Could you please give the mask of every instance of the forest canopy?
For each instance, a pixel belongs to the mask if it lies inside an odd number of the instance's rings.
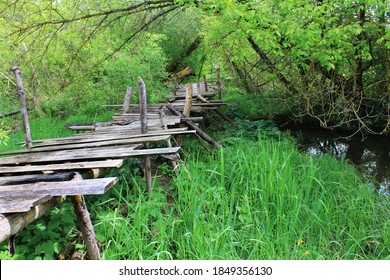
[[[40,0],[32,1],[22,0],[6,1],[2,0],[0,4],[0,79],[1,95],[0,114],[17,109],[13,78],[7,69],[16,64],[23,70],[31,111],[35,114],[68,115],[77,112],[93,113],[103,104],[121,102],[126,86],[134,84],[139,76],[143,76],[153,100],[162,99],[169,89],[167,85],[171,75],[189,65],[199,78],[221,68],[224,74],[243,95],[253,96],[252,100],[262,103],[266,98],[282,104],[288,109],[289,118],[314,120],[323,127],[341,127],[374,134],[388,133],[390,129],[390,29],[390,4],[388,0],[257,0],[239,1],[233,0],[211,1],[180,0],[150,1],[97,1],[88,0],[52,1]]]

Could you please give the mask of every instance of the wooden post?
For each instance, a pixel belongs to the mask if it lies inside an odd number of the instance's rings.
[[[159,108],[158,112],[159,114],[160,120],[164,128],[164,130],[167,130],[168,128],[166,121],[164,109],[164,107],[162,104]],[[177,165],[175,161],[173,160],[171,160],[170,163],[176,173],[177,170]],[[166,141],[168,147],[170,148],[172,147],[172,143],[170,138],[169,137]],[[176,155],[179,159],[179,154],[175,154],[175,157]]]
[[[173,95],[176,96],[177,92],[177,86],[178,80],[177,82],[177,77],[175,76],[174,80],[174,84]]]
[[[181,116],[181,118],[188,118],[190,115],[192,104],[193,89],[193,85],[191,83],[187,83],[189,84],[186,84],[186,97],[183,112]],[[183,135],[177,135],[174,139],[177,145],[180,146],[182,141]],[[182,126],[184,125],[179,125]]]
[[[145,135],[148,131],[147,124],[147,104],[146,87],[144,81],[140,77],[138,83],[139,90],[140,96],[139,94],[140,102],[140,106],[141,128],[141,133]],[[151,161],[150,156],[145,156],[144,162],[145,168],[145,177],[147,190],[150,194],[152,191],[152,186],[151,165]],[[148,143],[144,143],[144,147],[148,149]]]
[[[122,114],[130,113],[129,112],[132,96],[133,91],[132,87],[127,87],[126,92],[126,93],[123,106]]]
[[[222,85],[220,72],[220,68],[216,69],[217,80],[218,92],[218,99],[221,100],[222,98],[221,99],[222,89]]]
[[[208,92],[208,86],[206,76],[205,74],[203,78],[204,80],[204,84],[205,92]]]
[[[22,115],[24,131],[25,135],[26,143],[28,149],[32,148],[32,141],[30,128],[28,116],[27,107],[25,97],[25,90],[23,86],[21,75],[21,71],[19,70],[17,66],[15,66],[11,68],[16,80],[16,86],[20,101],[20,111]]]
[[[81,195],[77,195],[73,197],[73,201],[74,209],[76,213],[81,231],[85,242],[90,260],[100,260],[100,252],[98,244],[92,223],[90,217],[88,210],[85,203],[84,197]],[[75,181],[79,180],[83,180],[83,177],[77,172],[73,180]]]
[[[186,84],[186,94],[185,105],[183,111],[183,115],[188,118],[190,115],[190,113],[192,105],[193,89],[193,85],[189,83],[190,84]]]

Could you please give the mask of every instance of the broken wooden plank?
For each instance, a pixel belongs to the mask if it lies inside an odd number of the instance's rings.
[[[113,176],[112,178],[90,179],[79,181],[51,182],[41,182],[29,184],[13,185],[4,186],[0,186],[0,196],[8,196],[12,197],[25,196],[50,195],[52,196],[73,195],[82,195],[103,194],[115,184],[119,180]]]
[[[74,172],[73,172],[67,171],[69,172],[65,172],[50,174],[33,174],[29,175],[11,176],[0,177],[0,185],[3,185],[22,184],[40,182],[42,181],[46,182],[67,181],[72,179],[74,175]]]
[[[7,213],[18,213],[25,212],[29,211],[32,207],[36,206],[49,200],[53,197],[49,195],[39,195],[37,196],[22,196],[18,197],[10,196],[5,197],[1,196],[0,199],[0,213],[4,214]]]
[[[39,218],[50,211],[63,202],[64,198],[62,197],[58,197],[50,200],[42,204],[37,205],[29,211],[25,213],[7,214],[3,214],[5,215],[0,214],[0,244],[4,241],[9,237],[16,234],[20,231],[27,225]]]
[[[119,131],[117,132],[107,133],[103,133],[89,137],[83,138],[64,138],[64,139],[49,141],[51,140],[45,141],[35,147],[54,146],[64,145],[71,144],[75,144],[92,142],[107,141],[111,140],[128,139],[142,137],[142,135],[137,133],[132,135],[130,130],[129,135],[125,133],[127,131]],[[190,134],[196,131],[189,131],[187,127],[184,128],[180,128],[180,131],[170,131],[172,130],[166,131],[151,131],[144,135],[150,137],[162,135]]]
[[[79,150],[70,150],[51,152],[46,152],[2,158],[0,160],[0,165],[12,165],[32,163],[47,162],[75,161],[80,160],[110,159],[152,155],[167,154],[176,153],[180,148],[163,148],[139,150],[134,150],[134,148],[138,148],[142,146],[142,144],[138,145],[133,145],[103,148],[91,148]]]
[[[14,173],[37,172],[49,171],[70,170],[93,169],[113,168],[117,168],[121,167],[123,163],[123,159],[118,159],[114,160],[92,161],[85,162],[67,163],[58,164],[40,165],[13,166],[9,167],[0,167],[0,173],[6,174],[9,173]]]
[[[9,151],[1,154],[3,155],[10,154],[32,153],[41,152],[52,151],[67,150],[87,148],[98,147],[104,147],[118,145],[132,144],[148,142],[154,142],[165,141],[167,137],[171,137],[168,135],[163,136],[157,136],[145,137],[126,139],[111,140],[94,142],[92,141],[87,143],[71,144],[63,145],[49,146],[41,147],[37,146],[27,150],[21,150]]]
[[[117,130],[107,131],[107,133],[95,133],[91,134],[87,133],[83,133],[76,137],[76,136],[61,138],[41,140],[42,142],[35,147],[58,145],[84,143],[93,142],[114,140],[135,138],[148,136],[150,137],[155,136],[168,135],[172,135],[184,133],[194,133],[194,131],[188,131],[188,128],[172,128],[163,131],[159,130],[152,130],[145,134],[141,134],[141,131],[134,130],[122,129],[118,126]]]

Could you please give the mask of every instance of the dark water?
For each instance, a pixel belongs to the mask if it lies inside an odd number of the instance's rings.
[[[356,135],[349,137],[351,135],[344,133],[337,133],[327,130],[319,128],[295,128],[289,129],[291,133],[297,140],[301,149],[312,155],[317,155],[326,153],[330,153],[338,158],[345,159],[358,167],[365,178],[376,179],[375,187],[381,193],[390,195],[390,138],[382,136],[369,136],[362,139],[362,135]]]

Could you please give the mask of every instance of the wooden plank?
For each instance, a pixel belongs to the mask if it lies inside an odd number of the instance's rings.
[[[59,205],[63,202],[64,198],[62,197],[56,197],[42,204],[40,204],[33,208],[29,211],[25,213],[21,213],[5,214],[4,215],[0,214],[0,244],[7,239],[7,238],[16,234],[20,231],[27,225],[39,218],[50,211],[55,207]]]
[[[36,206],[42,203],[44,203],[52,198],[52,196],[48,195],[39,195],[37,196],[19,196],[21,197],[8,196],[6,197],[0,196],[0,213],[4,214],[5,213],[16,213],[25,212],[29,211],[32,207]]]
[[[112,140],[92,142],[75,144],[59,145],[54,146],[36,147],[31,148],[33,149],[23,150],[19,150],[11,151],[3,153],[3,155],[8,154],[15,154],[30,153],[48,151],[52,151],[77,149],[97,147],[101,147],[117,145],[134,144],[139,143],[164,141],[171,136],[167,135],[164,136],[140,137],[141,138],[124,139]]]
[[[144,135],[136,132],[136,134],[127,134],[126,131],[114,131],[105,133],[101,133],[94,135],[90,135],[89,137],[81,138],[65,138],[57,140],[49,140],[45,141],[35,147],[51,146],[55,145],[56,146],[60,145],[73,144],[83,143],[104,141],[124,139],[128,139],[137,138],[145,136],[151,137],[155,136],[170,135],[182,134],[195,133],[195,131],[188,131],[187,126],[186,128],[170,129],[166,131],[151,131]]]
[[[51,181],[49,182],[64,181],[70,180],[74,177],[74,172],[67,171],[69,172],[64,172],[52,174],[36,174],[28,175],[12,176],[0,177],[0,185],[7,185],[18,184],[33,183],[43,181]]]
[[[118,159],[114,160],[92,161],[87,162],[67,163],[58,164],[40,165],[15,166],[7,167],[0,167],[0,173],[14,173],[37,172],[49,171],[70,170],[92,169],[111,168],[117,168],[121,167],[123,163],[123,159]]]
[[[25,196],[52,195],[50,196],[84,195],[103,194],[115,184],[119,180],[113,176],[112,178],[92,179],[77,181],[55,182],[42,182],[30,184],[4,186],[0,186],[0,196],[8,196],[12,197]]]
[[[133,149],[143,146],[142,144],[138,145],[134,144],[135,145],[128,145],[115,147],[101,148],[91,148],[79,150],[70,150],[38,153],[16,156],[0,159],[0,165],[12,165],[32,163],[45,162],[78,161],[76,160],[99,159],[107,159],[124,158],[136,156],[167,154],[176,153],[180,148],[162,148],[158,149],[136,150]]]

